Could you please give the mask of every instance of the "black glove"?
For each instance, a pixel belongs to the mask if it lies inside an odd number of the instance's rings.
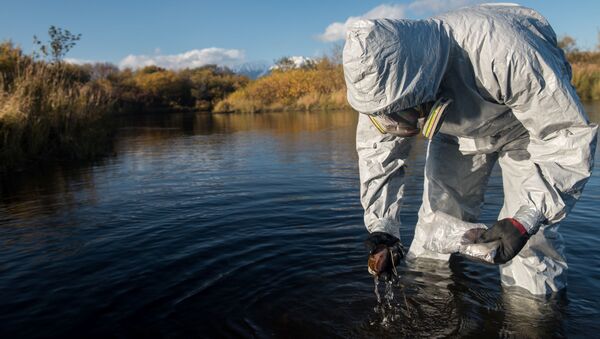
[[[368,266],[369,272],[373,275],[389,274],[390,272],[395,270],[395,267],[404,256],[404,250],[398,238],[383,232],[374,232],[369,235],[365,241],[365,245],[369,251],[369,255]]]
[[[482,233],[475,243],[485,243],[499,240],[500,244],[497,250],[494,260],[495,264],[503,264],[513,259],[521,250],[529,239],[529,236],[527,232],[520,222],[512,218],[506,218],[496,222],[491,228]]]

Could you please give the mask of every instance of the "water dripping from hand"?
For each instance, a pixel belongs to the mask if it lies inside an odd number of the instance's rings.
[[[389,328],[393,323],[400,319],[401,312],[401,308],[399,303],[395,301],[394,286],[394,279],[383,279],[383,296],[379,290],[380,288],[380,282],[379,277],[375,276],[374,279],[374,290],[377,300],[377,304],[374,309],[377,317],[370,325],[375,325],[378,323],[385,328]]]

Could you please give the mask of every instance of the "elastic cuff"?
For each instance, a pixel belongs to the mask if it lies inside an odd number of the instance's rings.
[[[518,230],[521,235],[529,235],[527,230],[525,228],[517,219],[511,218],[509,219],[513,226]]]
[[[386,219],[380,219],[375,222],[368,226],[367,226],[369,233],[376,232],[382,232],[387,233],[396,237],[400,239],[399,229],[401,225],[397,221]]]
[[[541,212],[536,209],[532,207],[526,206],[522,206],[516,213],[513,218],[517,220],[525,229],[529,235],[535,234],[538,230],[544,218]]]

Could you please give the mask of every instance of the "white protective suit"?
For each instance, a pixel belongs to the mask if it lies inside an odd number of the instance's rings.
[[[574,205],[591,173],[598,126],[590,124],[571,82],[571,68],[557,44],[556,36],[546,19],[533,10],[515,5],[480,5],[458,10],[425,20],[360,20],[349,29],[343,54],[344,70],[349,102],[360,114],[357,131],[357,144],[361,185],[361,201],[365,210],[364,219],[369,232],[382,231],[399,237],[399,217],[403,194],[405,168],[411,144],[411,139],[380,133],[367,116],[389,114],[441,97],[453,99],[440,130],[427,147],[423,201],[408,257],[426,257],[447,260],[449,255],[430,252],[423,248],[424,239],[435,225],[431,223],[434,211],[441,211],[466,221],[475,222],[479,216],[487,181],[494,164],[498,161],[502,171],[505,200],[498,219],[513,217],[521,222],[532,237],[514,260],[500,266],[502,283],[506,286],[520,286],[535,294],[547,294],[565,287],[567,263],[563,254],[562,236],[557,233],[558,224]]]

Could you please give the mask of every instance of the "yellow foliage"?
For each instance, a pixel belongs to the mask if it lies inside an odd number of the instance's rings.
[[[162,102],[174,106],[181,104],[190,97],[190,90],[185,79],[178,76],[178,74],[172,71],[163,70],[149,73],[142,71],[138,72],[134,77],[134,84],[144,93],[160,100]]]
[[[215,111],[225,111],[248,112],[283,110],[304,110],[325,109],[348,108],[344,94],[344,100],[340,100],[340,92],[345,93],[345,85],[341,65],[334,65],[326,59],[322,59],[311,68],[294,69],[281,71],[276,69],[269,75],[258,79],[250,83],[245,87],[233,93],[215,107]]]
[[[308,68],[280,70],[275,70],[269,75],[251,82],[246,86],[234,92],[216,105],[215,112],[249,112],[283,110],[308,110],[349,108],[346,97],[346,90],[341,66],[334,64],[325,58]],[[583,100],[600,100],[600,52],[579,51],[575,50],[567,54],[567,58],[573,65],[573,84],[576,88],[579,95]]]
[[[13,169],[27,162],[56,157],[81,159],[90,158],[105,151],[110,146],[109,141],[112,130],[107,124],[107,113],[111,105],[108,94],[99,86],[93,83],[82,83],[70,77],[79,74],[70,67],[60,64],[51,65],[41,62],[28,62],[13,77],[10,83],[4,83],[0,88],[0,172]]]
[[[573,75],[572,82],[575,87],[580,98],[584,100],[600,100],[600,64],[572,64]]]

